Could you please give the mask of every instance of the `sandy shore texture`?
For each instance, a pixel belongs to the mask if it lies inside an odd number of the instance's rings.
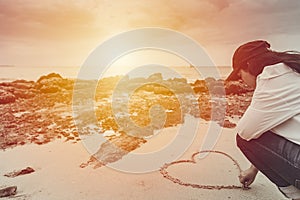
[[[260,174],[250,190],[234,189],[211,190],[188,187],[174,183],[164,177],[158,169],[166,163],[173,160],[177,145],[172,146],[173,150],[145,162],[134,160],[136,155],[152,154],[169,146],[177,138],[185,144],[192,143],[177,160],[191,160],[192,153],[198,152],[210,127],[220,127],[221,135],[213,149],[230,154],[244,170],[250,165],[235,145],[235,125],[251,101],[252,92],[239,82],[226,82],[209,78],[188,83],[186,79],[174,79],[164,80],[161,74],[155,74],[147,78],[110,77],[100,81],[78,81],[74,87],[74,80],[65,79],[54,73],[42,77],[37,81],[18,80],[13,82],[0,83],[0,189],[11,186],[17,186],[17,193],[13,196],[1,199],[55,200],[62,199],[207,199],[261,199],[266,200],[285,199],[273,184]],[[196,158],[196,163],[182,163],[170,166],[167,170],[169,175],[186,183],[205,185],[240,185],[238,178],[239,171],[231,160],[220,154],[210,154],[203,159]],[[151,172],[143,173],[128,173],[109,167],[132,158],[131,165],[150,167]],[[199,125],[194,140],[180,128],[189,127],[187,123]],[[86,98],[91,90],[95,92],[92,107],[88,107],[90,100]],[[8,177],[6,175],[18,170],[22,172],[20,176]],[[133,91],[128,102],[123,102],[127,92]],[[29,174],[23,173],[22,169],[31,169]],[[91,120],[92,116],[96,116],[96,125]],[[164,107],[164,112],[158,107],[154,106],[158,104]],[[118,92],[112,99],[112,90]],[[77,93],[77,98],[73,97],[74,89]],[[98,84],[95,90],[90,86]],[[136,128],[132,122],[143,128]],[[81,111],[73,113],[74,109]]]
[[[1,185],[16,185],[18,188],[17,194],[11,199],[30,199],[34,200],[43,199],[53,200],[58,199],[150,199],[207,199],[214,200],[229,199],[238,200],[240,199],[255,200],[259,199],[264,200],[285,199],[275,186],[266,179],[262,174],[258,174],[257,178],[250,190],[234,189],[208,190],[182,186],[174,183],[164,178],[158,171],[142,174],[136,174],[120,172],[105,166],[95,169],[91,166],[84,168],[79,167],[81,163],[91,157],[81,143],[74,144],[58,140],[41,146],[34,144],[27,145],[5,150],[0,152],[1,163],[0,168],[1,175],[0,180]],[[169,173],[175,177],[188,182],[199,184],[218,184],[239,185],[238,178],[238,170],[229,159],[221,155],[210,154],[206,158],[197,160],[197,164],[183,164],[169,168]],[[249,164],[237,148],[235,144],[235,129],[223,129],[219,140],[214,149],[226,152],[237,160],[243,169],[247,168]],[[193,152],[198,151],[203,139],[203,134],[209,126],[209,122],[201,122],[197,136],[190,147],[180,159],[189,159]],[[9,172],[13,169],[21,169],[29,165],[37,171],[30,174],[19,176],[14,178],[4,177],[3,174]],[[149,140],[147,148],[151,148],[151,144],[155,146],[157,142],[154,138],[153,141]],[[164,130],[174,132],[174,127]]]

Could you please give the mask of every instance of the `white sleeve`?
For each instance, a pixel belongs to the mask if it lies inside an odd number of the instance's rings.
[[[269,79],[257,79],[257,86],[253,95],[252,101],[250,105],[239,122],[237,126],[237,130],[239,135],[244,139],[249,140],[257,138],[265,132],[271,129],[284,122],[292,117],[296,115],[300,112],[300,96],[299,77],[295,82],[289,79],[289,75],[284,76],[280,76]]]

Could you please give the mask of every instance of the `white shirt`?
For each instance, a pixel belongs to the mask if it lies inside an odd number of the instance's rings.
[[[270,130],[275,133],[282,136],[291,141],[300,145],[300,74],[294,71],[283,63],[281,63],[274,65],[265,67],[262,73],[257,77],[256,84],[256,88],[253,95],[252,102],[237,125],[238,134],[244,139],[249,140],[257,138],[267,131]]]

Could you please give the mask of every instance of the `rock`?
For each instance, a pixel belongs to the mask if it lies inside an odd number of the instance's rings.
[[[232,82],[228,82],[225,87],[226,93],[227,94],[240,94],[245,93],[251,91],[247,88],[241,83],[237,81],[230,81]]]
[[[178,83],[188,84],[187,81],[187,79],[185,78],[175,78],[171,79],[171,81]],[[170,80],[169,80],[169,81],[170,81]]]
[[[196,80],[193,85],[194,87],[193,89],[195,93],[204,93],[208,92],[208,88],[206,83],[205,80]]]
[[[199,85],[203,86],[201,85],[206,85],[206,84],[205,80],[196,80],[193,85],[196,86],[201,86]]]
[[[15,89],[13,92],[13,94],[14,94],[16,98],[27,99],[32,98],[36,95],[34,93],[29,90],[26,89],[26,90]]]
[[[6,145],[9,146],[14,146],[18,144],[18,140],[16,139],[10,139],[12,138],[6,140]]]
[[[18,124],[11,122],[13,123],[7,124],[3,127],[7,128],[11,128],[9,129],[13,128],[17,128],[18,126]]]
[[[112,143],[108,141],[103,143],[102,143],[99,150],[93,156],[95,159],[105,164],[111,163],[121,159],[124,156],[129,153],[129,152],[120,148]]]
[[[145,84],[147,85],[143,85],[141,89],[148,92],[153,92],[154,90],[154,86],[155,88],[154,84]]]
[[[195,93],[204,93],[208,92],[208,88],[205,86],[195,86],[193,89]]]
[[[58,92],[63,88],[67,89],[68,90],[73,89],[73,81],[67,80],[68,79],[63,79],[60,75],[55,73],[52,73],[45,76],[40,77],[36,83],[35,88],[40,90],[43,93],[54,93]]]
[[[29,167],[26,168],[18,171],[14,171],[6,174],[4,176],[12,178],[22,175],[29,174],[35,172],[35,170],[33,168]]]
[[[15,117],[11,111],[9,111],[5,113],[1,113],[2,117],[1,115],[1,119],[2,123],[4,121],[14,121],[15,119]]]
[[[26,90],[33,88],[35,83],[33,81],[17,80],[12,82],[12,87],[19,89]]]
[[[60,88],[54,85],[43,85],[40,89],[41,92],[44,93],[55,93],[61,90],[60,89]]]
[[[28,84],[34,84],[34,81],[30,81],[22,79],[19,79],[14,81],[11,83],[15,83]]]
[[[217,81],[216,80],[216,79],[212,77],[209,77],[205,78],[206,85],[207,84]]]
[[[11,86],[11,82],[2,82],[1,81],[0,86],[7,87]]]
[[[220,87],[224,87],[224,83],[221,81],[215,81],[212,79],[208,79],[207,86],[210,91],[211,92],[214,88],[219,86]]]
[[[165,87],[156,86],[158,87],[154,87],[154,94],[160,94],[169,96],[173,94],[172,91]]]
[[[18,89],[24,90],[26,89],[30,89],[34,87],[35,83],[34,81],[18,80],[11,82],[1,82],[0,85],[1,88],[6,88],[7,91],[7,88]]]
[[[155,73],[153,74],[148,77],[148,81],[151,82],[160,82],[164,79],[163,78],[161,73]]]
[[[68,132],[61,132],[61,134],[65,137],[69,137],[70,135],[70,133]]]
[[[11,93],[4,90],[0,90],[0,104],[3,104],[12,103],[16,101],[16,99],[15,95],[14,95]]]
[[[165,80],[164,85],[177,94],[182,93],[190,93],[192,92],[192,88],[188,83],[187,85],[187,80],[184,78],[174,78],[172,79],[168,79],[168,81],[166,81]]]
[[[221,96],[225,96],[226,95],[224,86],[220,86],[216,85],[216,87],[215,85],[211,91],[211,94]]]
[[[219,125],[225,128],[234,128],[237,126],[235,125],[237,124],[233,123],[227,119],[225,119],[223,123],[221,122],[219,122]]]
[[[0,188],[0,198],[5,197],[7,197],[15,195],[17,190],[17,186],[9,186],[11,187]]]
[[[45,76],[42,76],[38,79],[37,83],[40,83],[44,80],[51,79],[55,78],[53,79],[64,79],[61,77],[62,76],[56,73],[51,73]]]
[[[67,142],[69,140],[75,140],[75,137],[73,136],[68,136],[67,138]]]
[[[104,164],[115,162],[130,152],[139,147],[144,143],[147,141],[144,139],[127,135],[123,132],[118,132],[121,134],[118,136],[111,136],[107,142],[102,143],[99,149],[92,157],[97,160]]]
[[[63,79],[62,83],[61,81],[62,85],[59,85],[62,87],[67,90],[73,90],[74,88],[74,82],[70,80],[66,79]]]

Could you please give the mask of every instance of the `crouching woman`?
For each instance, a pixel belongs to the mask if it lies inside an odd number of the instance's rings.
[[[242,172],[239,177],[241,183],[247,187],[254,181],[258,171],[264,174],[268,179],[272,181],[287,198],[300,200],[300,52],[277,52],[270,49],[270,45],[267,41],[257,40],[241,45],[235,52],[232,59],[233,63],[233,70],[227,79],[227,81],[242,79],[241,80],[254,89],[253,97],[250,105],[237,125],[237,129],[238,133],[236,137],[237,145],[246,157],[252,164],[249,169]]]

